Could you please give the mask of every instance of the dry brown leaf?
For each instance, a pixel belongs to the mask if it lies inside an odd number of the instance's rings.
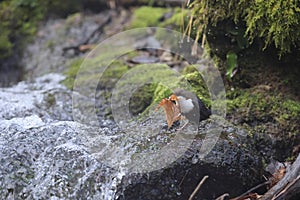
[[[162,99],[157,108],[158,110],[161,107],[163,107],[165,112],[166,118],[168,124],[168,128],[170,128],[174,122],[179,120],[181,119],[181,115],[179,107],[170,100],[166,98]]]
[[[280,167],[277,171],[275,171],[273,175],[272,173],[272,176],[269,181],[270,182],[269,185],[270,188],[277,184],[284,176],[286,172],[286,167],[282,166],[284,167]]]

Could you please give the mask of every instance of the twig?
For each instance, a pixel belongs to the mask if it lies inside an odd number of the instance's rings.
[[[180,188],[185,178],[189,171],[186,171],[186,172],[181,180],[179,184],[179,186]]]
[[[215,199],[216,200],[224,200],[224,198],[229,197],[229,194],[227,193],[224,194]]]
[[[246,195],[257,189],[270,183],[270,181],[265,181],[267,182],[264,182],[250,189],[244,193],[237,197],[232,199],[233,200],[240,200],[241,199]]]
[[[205,175],[207,176],[204,176],[197,186],[193,192],[190,196],[188,200],[192,200],[202,185],[209,176]]]

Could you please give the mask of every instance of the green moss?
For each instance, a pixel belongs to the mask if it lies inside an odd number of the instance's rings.
[[[8,34],[4,32],[2,32],[0,36],[0,59],[6,58],[10,56],[11,56],[12,52],[12,50],[13,44],[9,41]]]
[[[168,97],[172,94],[172,90],[169,88],[161,84],[157,84],[159,85],[156,85],[156,87],[154,91],[154,94],[153,103],[157,104],[159,102],[164,98]]]
[[[151,103],[153,99],[154,89],[155,91],[156,85],[157,84],[146,84],[144,85],[135,91],[134,92],[130,98],[129,107],[130,112],[134,115],[136,115],[143,112]]]
[[[187,81],[190,85],[192,89],[192,93],[193,91],[209,108],[211,105],[211,101],[209,92],[205,82],[202,77],[200,73],[195,67],[191,65],[184,68],[183,73],[183,78],[187,80]]]
[[[127,71],[128,71],[128,66],[124,64],[121,61],[117,60],[111,63],[104,72],[101,77],[99,81],[99,87],[102,89],[112,89],[120,77]],[[75,79],[77,74],[80,67],[83,62],[83,58],[73,60],[66,68],[68,69],[64,72],[64,75],[66,75],[66,79],[62,81],[63,84],[70,89],[72,89],[73,88]],[[79,76],[77,80],[77,81],[81,81],[88,82],[90,79],[92,83],[94,80],[98,80],[99,74],[96,74],[97,70],[94,71],[96,72],[91,74],[88,71],[85,76],[85,72],[81,72],[80,78]],[[93,63],[94,61],[99,59],[99,57],[97,57],[93,59],[89,61],[89,62]],[[93,67],[94,66],[90,65],[92,67],[85,69],[93,71]],[[101,57],[100,55],[101,59],[103,59],[102,55]]]
[[[49,108],[54,105],[55,105],[56,101],[56,99],[54,95],[50,93],[48,93],[44,98],[46,104],[48,108]]]
[[[300,127],[298,123],[300,119],[300,103],[286,98],[286,97],[274,94],[270,92],[262,91],[253,89],[249,90],[243,90],[231,91],[227,92],[228,97],[227,101],[228,109],[228,116],[238,116],[239,120],[251,128],[259,132],[265,132],[272,133],[278,136],[287,137],[285,136],[297,134]]]
[[[1,31],[0,44],[0,52],[1,54],[0,59],[4,59],[12,55],[13,47],[15,42],[19,42],[18,43],[17,49],[19,49],[23,46],[23,42],[27,39],[35,34],[38,21],[42,19],[43,15],[44,7],[37,4],[38,0],[27,1],[23,0],[15,0],[7,1],[9,0],[0,2],[0,19],[1,17],[0,26]]]
[[[65,70],[64,75],[67,77],[62,82],[67,88],[72,89],[73,89],[74,83],[76,76],[81,64],[82,64],[83,60],[83,58],[79,58],[74,60],[66,67],[66,72]]]
[[[139,55],[141,55],[136,51],[132,51],[128,53],[127,53],[125,57],[126,57],[126,60],[130,60],[135,57]]]
[[[300,103],[292,100],[285,100],[282,105],[285,110],[286,108],[287,113],[288,111],[289,113],[292,117],[296,117],[300,115]]]
[[[78,23],[79,20],[80,22],[81,17],[81,13],[76,13],[69,15],[66,20],[66,26],[69,27],[73,26],[73,25]]]
[[[133,19],[129,28],[149,27],[153,26],[160,27],[167,27],[171,25],[174,28],[179,30],[179,29],[182,25],[187,23],[187,20],[188,10],[179,8],[176,8],[172,10],[171,8],[162,8],[146,6],[143,6],[134,10]],[[164,14],[169,13],[169,11],[173,13],[171,17],[162,21],[160,21]]]
[[[117,61],[113,61],[104,72],[99,82],[100,88],[111,89],[113,89],[116,83],[121,77],[124,73],[128,71],[129,67],[122,62],[123,61],[115,60]]]
[[[227,67],[226,71],[226,75],[229,80],[234,76],[235,72],[235,69],[236,71],[238,65],[237,60],[238,57],[236,53],[230,51],[230,52],[227,53],[226,58]]]
[[[160,22],[159,21],[159,20],[163,15],[165,13],[169,11],[170,11],[170,9],[160,8],[151,7],[145,6],[141,6],[143,7],[138,8],[134,11],[133,18],[133,20],[129,28],[136,28],[154,26],[158,26]]]
[[[161,26],[166,27],[170,25],[175,25],[175,28],[183,27],[182,26],[187,24],[188,22],[189,10],[185,9],[184,9],[177,7],[172,11],[173,13],[172,17],[169,17],[171,18],[165,20],[165,21],[161,23]]]
[[[55,48],[55,44],[54,40],[49,40],[47,41],[45,46],[47,47],[45,48],[48,48],[52,50],[53,50],[54,46]]]
[[[300,9],[297,1],[276,0],[262,1],[256,1],[240,0],[242,1],[228,0],[215,1],[205,0],[195,0],[190,6],[194,14],[195,18],[193,26],[197,29],[198,35],[205,34],[212,31],[209,27],[213,26],[217,28],[225,21],[234,23],[236,26],[245,30],[243,34],[239,34],[241,37],[236,39],[240,42],[245,43],[242,46],[248,46],[246,41],[241,38],[247,36],[248,42],[252,43],[257,38],[262,39],[265,43],[264,49],[269,46],[275,45],[278,50],[280,55],[290,51],[295,46],[299,46],[300,42],[300,29],[299,25],[300,19]],[[223,34],[230,34],[233,32],[227,31],[228,32]]]

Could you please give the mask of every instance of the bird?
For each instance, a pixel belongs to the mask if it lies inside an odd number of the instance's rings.
[[[174,102],[176,106],[179,110],[181,115],[180,119],[182,119],[186,118],[188,121],[183,125],[181,129],[182,129],[190,122],[197,124],[201,121],[207,119],[211,114],[211,110],[207,108],[204,104],[199,98],[198,96],[191,92],[183,89],[175,89],[173,93],[168,99],[173,102]]]

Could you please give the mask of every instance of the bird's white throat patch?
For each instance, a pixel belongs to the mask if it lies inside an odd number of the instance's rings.
[[[186,99],[186,98],[181,96],[177,96],[181,112],[183,113],[187,113],[191,111],[194,107],[192,100],[193,99]]]

